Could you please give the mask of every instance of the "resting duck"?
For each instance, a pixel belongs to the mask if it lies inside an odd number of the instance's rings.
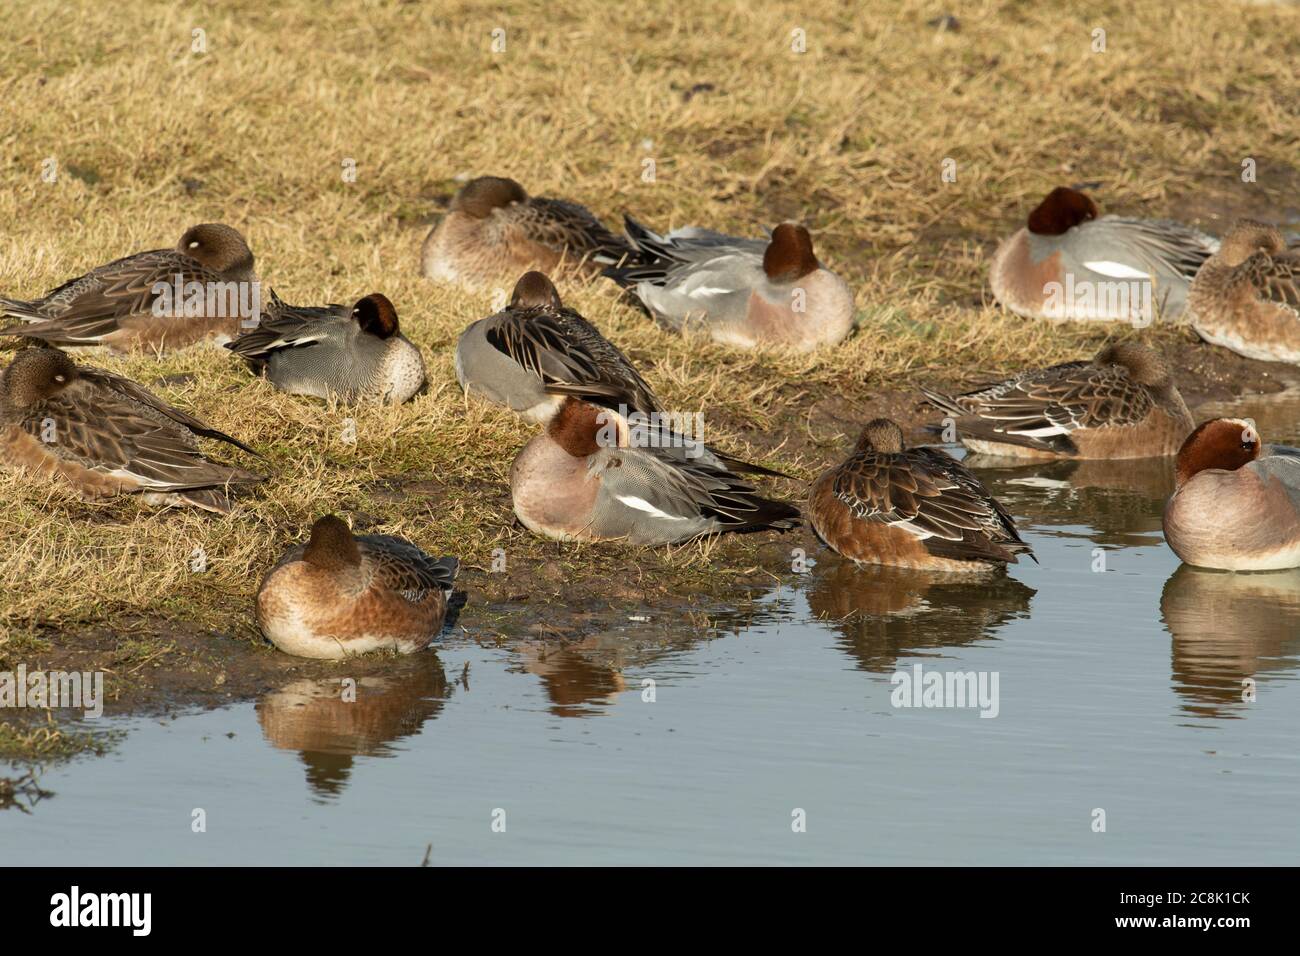
[[[1226,235],[1218,252],[1203,265],[1192,284],[1188,302],[1193,327],[1203,339],[1252,359],[1300,363],[1300,253],[1288,249],[1281,233],[1273,226],[1242,219]]]
[[[823,542],[836,552],[858,563],[950,572],[986,571],[1016,561],[1019,553],[1031,553],[1031,547],[1022,541],[1011,517],[981,483],[956,460],[935,448],[906,448],[901,428],[889,419],[874,419],[864,427],[851,458],[823,473],[811,487],[808,509],[810,523]]]
[[[384,535],[354,536],[344,520],[329,514],[314,522],[308,542],[287,552],[262,580],[255,602],[255,616],[265,636],[286,653],[307,658],[338,659],[382,649],[407,654],[426,648],[441,630],[459,561],[450,556],[435,560],[406,539]]]
[[[567,200],[531,197],[518,182],[508,178],[487,176],[469,181],[452,200],[448,213],[428,235],[422,247],[421,274],[428,278],[479,290],[510,282],[525,271],[534,269],[552,273],[565,266],[587,276],[598,274],[604,266],[626,260],[633,252],[626,240],[613,234],[585,207]]]
[[[954,397],[926,389],[921,390],[930,403],[953,416],[961,442],[974,452],[1005,457],[1115,459],[1156,457],[1176,454],[1195,423],[1172,378],[1171,370],[1162,356],[1147,346],[1132,342],[1107,345],[1092,361],[1079,361],[1023,372],[1013,378]]]
[[[1217,240],[1179,222],[1102,216],[1092,197],[1068,187],[1056,187],[1029,215],[1027,224],[1000,245],[991,263],[990,280],[996,301],[1020,316],[1058,320],[1121,320],[1146,325],[1158,314],[1170,319],[1181,316],[1192,280],[1200,267],[1218,248]],[[1111,295],[1112,288],[1125,294]]]
[[[522,449],[511,467],[510,482],[515,513],[524,526],[544,537],[569,541],[615,541],[650,546],[680,542],[711,533],[793,528],[799,520],[799,511],[785,502],[765,499],[727,469],[688,454],[684,448],[658,445],[659,434],[631,425],[614,412],[569,396],[543,430]]]
[[[0,298],[0,313],[27,323],[0,330],[0,334],[24,336],[59,346],[105,346],[120,353],[135,350],[165,351],[182,348],[204,340],[230,341],[258,314],[250,309],[258,290],[253,255],[241,233],[224,224],[207,223],[188,228],[174,249],[138,253],[95,268],[32,301]],[[180,286],[183,299],[177,300],[173,290]],[[194,283],[203,295],[193,295]],[[249,314],[240,313],[248,304]]]
[[[334,398],[350,404],[368,400],[400,404],[412,398],[425,382],[425,366],[419,350],[400,331],[397,313],[389,298],[374,292],[349,306],[306,307],[285,305],[272,292],[272,303],[256,329],[225,345],[281,391],[325,399]]]
[[[30,348],[21,350],[0,377],[0,463],[46,476],[59,476],[89,499],[141,492],[148,504],[186,505],[217,513],[230,512],[229,490],[262,481],[259,475],[209,460],[198,448],[197,436],[223,441],[251,453],[250,447],[166,403],[136,383],[108,372],[75,364],[66,354],[54,348]]]
[[[659,236],[629,217],[625,217],[626,230],[638,253],[629,265],[606,268],[605,274],[634,294],[650,313],[672,329],[701,328],[715,341],[739,347],[778,346],[804,352],[840,343],[851,331],[855,309],[853,296],[845,282],[818,262],[808,229],[793,223],[782,223],[774,229],[769,240],[741,239],[698,228],[687,228]]]
[[[1263,444],[1252,421],[1245,419],[1219,418],[1202,423],[1188,437],[1177,455],[1176,488],[1165,506],[1163,524],[1167,543],[1183,562],[1201,567],[1237,571],[1277,570],[1300,566],[1300,457]]]
[[[456,374],[462,389],[512,409],[530,421],[546,423],[570,395],[627,416],[636,413],[645,425],[671,431],[672,420],[652,390],[624,354],[577,311],[563,305],[555,287],[547,276],[535,271],[520,277],[508,306],[499,313],[471,324],[459,338],[455,359]],[[705,462],[737,472],[785,477],[781,473],[741,460],[689,439],[687,443]]]

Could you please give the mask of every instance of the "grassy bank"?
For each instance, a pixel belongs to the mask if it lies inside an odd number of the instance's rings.
[[[263,280],[290,302],[350,301],[374,289],[390,295],[429,366],[429,390],[404,408],[345,409],[273,392],[218,349],[120,359],[83,353],[79,358],[127,374],[264,452],[271,479],[227,520],[177,511],[155,512],[130,499],[85,504],[61,486],[0,473],[0,655],[22,658],[24,642],[147,618],[253,641],[249,601],[263,571],[325,509],[463,558],[472,605],[526,593],[562,600],[718,588],[775,573],[799,538],[726,540],[649,553],[541,543],[514,527],[505,475],[531,429],[503,411],[465,402],[455,384],[450,347],[465,324],[490,312],[490,299],[428,284],[417,275],[418,245],[461,178],[482,173],[511,174],[535,193],[576,197],[614,224],[624,208],[657,226],[698,223],[749,234],[789,217],[812,228],[820,256],[855,287],[861,328],[841,349],[809,357],[740,353],[663,333],[602,282],[560,291],[630,354],[673,409],[705,409],[710,441],[807,479],[840,453],[841,436],[878,405],[916,417],[905,398],[916,381],[951,383],[1091,352],[1107,336],[1140,334],[1132,330],[1050,326],[1005,315],[990,302],[983,268],[994,245],[1053,184],[1097,181],[1104,209],[1185,218],[1217,231],[1238,212],[1275,216],[1298,205],[1294,157],[1300,121],[1291,72],[1300,50],[1300,10],[1218,3],[1104,3],[1085,16],[1032,2],[962,4],[956,33],[926,25],[942,8],[924,3],[675,4],[505,3],[222,4],[210,9],[169,3],[70,4],[34,1],[0,19],[0,148],[0,291],[31,297],[92,265],[140,249],[170,246],[190,223],[224,220],[249,237]],[[1139,333],[1172,350],[1203,393],[1268,386],[1268,368],[1212,352],[1178,329]],[[1256,160],[1257,183],[1240,182],[1242,158]],[[507,553],[507,574],[488,574],[496,548]],[[956,182],[942,181],[944,159],[956,161]],[[772,491],[798,498],[804,487],[791,482]],[[1106,51],[1093,53],[1095,29],[1106,30]],[[493,31],[504,30],[505,50],[493,52]]]

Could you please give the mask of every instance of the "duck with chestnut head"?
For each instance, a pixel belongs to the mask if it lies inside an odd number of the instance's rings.
[[[1188,437],[1177,455],[1176,488],[1165,507],[1163,525],[1167,543],[1183,562],[1201,567],[1235,571],[1276,570],[1300,566],[1300,456],[1264,444],[1250,419],[1219,418],[1202,423]]]
[[[1147,324],[1157,316],[1172,320],[1181,316],[1192,280],[1200,267],[1218,248],[1217,240],[1179,222],[1103,215],[1093,197],[1073,188],[1057,187],[1030,213],[1026,225],[1000,244],[991,263],[990,280],[996,301],[1020,316],[1058,320],[1113,320]]]
[[[791,529],[798,524],[799,510],[786,502],[762,498],[753,487],[720,465],[680,444],[662,444],[663,433],[636,425],[612,411],[569,396],[539,434],[522,449],[510,469],[510,484],[515,513],[524,526],[540,536],[567,541],[613,541],[645,546],[672,544],[712,533]]]
[[[531,271],[519,278],[508,306],[493,315],[473,322],[459,337],[455,357],[456,376],[464,392],[507,407],[533,422],[547,423],[570,396],[624,415],[662,420],[663,404],[623,352],[575,309],[563,303],[553,282],[541,272]],[[690,443],[708,463],[736,472],[781,475],[694,441]]]
[[[633,294],[654,317],[673,330],[697,329],[716,341],[740,348],[781,347],[804,353],[843,342],[852,329],[855,311],[854,297],[847,284],[818,261],[808,229],[790,221],[776,226],[768,239],[744,239],[692,227],[657,235],[629,216],[624,225],[639,254],[629,266],[607,268],[604,273]]]

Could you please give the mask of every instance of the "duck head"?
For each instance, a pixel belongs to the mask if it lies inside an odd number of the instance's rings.
[[[177,251],[197,261],[210,270],[228,275],[252,276],[254,267],[254,257],[243,236],[232,227],[219,223],[204,223],[192,227],[185,231],[177,245]]]
[[[399,332],[399,324],[396,309],[389,299],[377,291],[366,296],[356,302],[352,312],[352,319],[357,322],[361,330],[382,340],[390,339]]]
[[[770,281],[779,284],[793,283],[815,271],[820,267],[814,252],[810,234],[804,226],[792,223],[782,223],[773,230],[771,239],[763,257],[763,269]]]
[[[1029,215],[1027,225],[1028,231],[1036,235],[1053,236],[1062,235],[1079,224],[1098,218],[1099,208],[1092,198],[1081,192],[1067,187],[1055,187]]]
[[[1259,457],[1262,452],[1262,442],[1252,420],[1220,418],[1203,422],[1188,436],[1178,452],[1176,470],[1176,486],[1180,487],[1201,471],[1212,469],[1235,471]]]
[[[454,198],[450,206],[451,211],[460,212],[476,219],[483,219],[490,215],[494,209],[507,207],[514,203],[522,203],[527,201],[528,195],[521,185],[512,179],[492,176],[484,176],[472,180],[466,184]]]
[[[19,352],[0,378],[0,398],[13,408],[27,409],[60,393],[79,377],[75,363],[62,351],[52,348],[26,348]]]

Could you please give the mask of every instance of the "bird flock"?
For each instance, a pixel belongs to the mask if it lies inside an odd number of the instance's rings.
[[[575,281],[608,278],[660,325],[740,349],[767,347],[806,352],[833,348],[853,333],[855,310],[851,288],[818,259],[808,229],[787,221],[761,236],[735,237],[697,226],[659,233],[627,215],[620,235],[575,201],[531,196],[512,179],[484,175],[465,184],[420,248],[419,271],[432,281],[480,291],[514,283],[508,304],[465,328],[455,348],[455,373],[464,393],[504,406],[539,426],[509,469],[513,511],[526,529],[550,539],[660,546],[724,532],[785,531],[806,520],[826,547],[853,562],[968,575],[1000,568],[1031,552],[1006,509],[964,464],[935,446],[908,446],[900,425],[884,417],[865,423],[850,455],[814,480],[802,505],[760,493],[758,481],[789,476],[704,443],[692,416],[669,411],[624,353],[562,298],[552,277]],[[73,361],[67,348],[160,353],[204,343],[221,344],[256,374],[286,393],[350,403],[409,401],[427,382],[420,349],[403,335],[394,303],[376,291],[349,305],[288,305],[272,292],[264,303],[248,242],[231,226],[209,223],[186,229],[175,248],[138,253],[97,267],[33,300],[0,297],[1,337],[20,347],[0,378],[0,465],[68,483],[89,499],[140,493],[148,503],[225,514],[264,477],[207,456],[199,438],[257,453],[124,377]],[[1300,450],[1264,443],[1250,419],[1220,418],[1196,425],[1164,356],[1132,340],[1106,346],[1093,358],[1037,369],[957,395],[921,389],[951,434],[975,454],[1029,460],[1176,457],[1176,484],[1163,516],[1167,543],[1188,564],[1234,571],[1300,567]],[[994,297],[1008,310],[1034,319],[1189,324],[1206,341],[1257,359],[1300,363],[1300,256],[1274,226],[1242,219],[1221,240],[1176,222],[1104,215],[1087,192],[1061,186],[1051,191],[992,257],[989,273]],[[354,535],[343,519],[327,513],[264,576],[253,604],[260,629],[281,651],[305,657],[338,658],[386,648],[407,654],[427,646],[441,630],[459,563],[391,535]]]

